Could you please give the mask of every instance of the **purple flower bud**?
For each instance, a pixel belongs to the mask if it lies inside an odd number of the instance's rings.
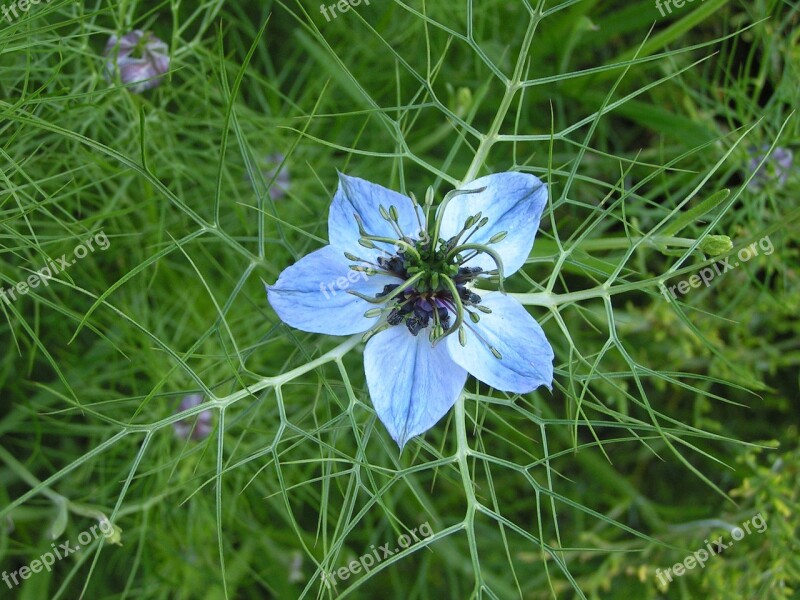
[[[291,186],[290,174],[287,165],[284,163],[285,157],[282,153],[273,153],[266,156],[263,165],[267,167],[263,172],[263,176],[267,184],[272,183],[269,192],[273,200],[277,200],[286,196]],[[245,177],[247,181],[251,181],[249,173],[245,173]]]
[[[111,36],[106,46],[104,54],[110,59],[106,63],[106,75],[110,82],[118,73],[120,81],[129,87],[131,92],[140,93],[160,85],[170,65],[169,50],[167,44],[151,33],[140,30],[134,30],[119,39],[115,36]]]
[[[793,157],[791,150],[783,147],[776,147],[764,164],[758,169],[759,163],[768,155],[769,145],[764,145],[759,148],[752,146],[748,150],[751,157],[748,163],[748,167],[751,172],[755,170],[755,174],[748,184],[748,188],[754,191],[760,190],[767,183],[774,182],[778,187],[782,187],[788,180],[792,165]]]
[[[204,410],[196,416],[193,424],[192,419],[182,419],[173,424],[174,431],[176,436],[181,439],[191,439],[197,441],[204,439],[210,434],[213,429],[212,410]],[[203,401],[203,396],[199,394],[195,394],[184,397],[176,412],[181,412],[200,405]]]
[[[285,163],[281,168],[280,165],[285,161],[285,156],[280,153],[273,153],[266,158],[273,166],[265,172],[265,177],[269,183],[274,178],[275,180],[270,190],[273,199],[283,198],[288,193],[290,186],[290,173]]]

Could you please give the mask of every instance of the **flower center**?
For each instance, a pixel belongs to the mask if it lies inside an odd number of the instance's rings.
[[[432,250],[429,242],[420,242],[415,245],[421,257],[408,256],[402,251],[390,258],[379,257],[376,263],[384,269],[407,282],[417,274],[422,275],[414,285],[389,284],[375,297],[379,299],[389,298],[387,323],[394,326],[404,324],[415,337],[420,331],[432,325],[431,336],[433,340],[445,336],[451,327],[451,316],[469,308],[480,305],[481,297],[466,286],[484,272],[480,267],[464,267],[455,262],[447,263],[443,250]],[[439,247],[446,243],[440,239]]]
[[[445,205],[457,195],[482,192],[483,188],[474,190],[455,190],[446,195],[440,207],[431,232],[426,231],[419,217],[417,200],[411,196],[419,223],[419,239],[409,238],[401,229],[396,207],[380,207],[381,216],[394,227],[397,237],[389,238],[372,235],[365,231],[361,219],[355,214],[361,236],[359,243],[366,248],[381,250],[382,254],[373,263],[347,253],[346,258],[366,264],[351,265],[351,269],[372,275],[379,274],[390,275],[399,279],[403,282],[386,285],[381,292],[370,298],[354,291],[349,292],[372,303],[384,305],[366,312],[365,317],[386,315],[386,322],[367,334],[368,337],[391,326],[404,325],[412,335],[416,336],[424,329],[428,328],[430,341],[434,344],[457,330],[462,346],[466,344],[464,327],[480,321],[480,313],[490,313],[491,309],[480,304],[481,298],[469,285],[478,278],[497,277],[502,290],[503,266],[499,255],[488,246],[505,238],[506,232],[495,235],[485,244],[470,243],[468,239],[489,222],[480,212],[467,218],[461,230],[447,240],[439,237]],[[493,271],[464,265],[482,253],[489,255],[497,266]],[[426,195],[425,208],[426,223],[431,223],[429,218],[434,192],[430,189]],[[378,246],[376,242],[394,244],[394,254]]]

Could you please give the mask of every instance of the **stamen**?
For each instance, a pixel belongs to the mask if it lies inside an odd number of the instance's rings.
[[[497,243],[503,240],[507,236],[508,232],[507,231],[503,231],[496,234],[489,239],[488,243],[491,244]]]
[[[455,284],[451,278],[444,276],[442,278],[445,285],[450,291],[456,307],[456,319],[453,325],[449,328],[439,337],[433,342],[433,347],[441,339],[460,329],[463,323],[464,310],[465,310],[457,288]]]
[[[434,191],[432,187],[428,187],[426,191],[425,200],[425,219],[426,223],[430,224],[430,211],[433,204],[434,198]]]
[[[367,331],[362,338],[362,343],[366,343],[375,335],[390,328],[391,324],[385,323],[374,329]]]
[[[419,209],[419,205],[415,195],[413,193],[409,193],[409,196],[412,202],[413,207],[415,216],[419,225],[418,234],[421,237],[426,233],[425,228],[420,217]]]
[[[499,281],[498,286],[500,291],[504,293],[503,282],[503,272],[504,270],[502,260],[499,254],[494,250],[485,245],[479,244],[463,244],[450,251],[446,258],[448,260],[465,250],[474,250],[479,253],[484,253],[490,256],[494,261],[497,266]]]
[[[409,238],[395,239],[378,236],[367,235],[361,238],[359,241],[363,246],[362,240],[368,242],[380,242],[402,247],[407,251],[413,254],[418,260],[422,260],[420,255],[415,246],[411,242],[414,240],[409,240]],[[375,247],[373,243],[373,248]]]
[[[479,219],[480,219],[481,211],[475,215],[471,216],[466,219],[462,229],[451,238],[447,242],[446,250],[448,251],[457,246],[462,235],[467,231],[472,228]],[[474,231],[469,235],[471,236]]]
[[[372,235],[367,232],[363,224],[363,220],[358,213],[353,213],[355,219],[357,223],[360,235],[359,244],[370,249],[378,249],[391,257],[392,255],[383,248],[378,248],[373,242],[380,242],[396,246],[402,246],[416,256],[419,261],[421,258],[415,247],[406,240],[408,240],[398,228],[398,235],[403,239],[395,239]]]
[[[424,275],[424,273],[418,273],[418,274],[408,279],[401,284],[400,284],[386,296],[372,297],[353,290],[348,290],[347,292],[373,304],[380,304],[389,302],[405,291],[405,289],[413,287]]]
[[[493,356],[499,360],[502,360],[502,355],[495,347],[491,346],[485,338],[473,327],[466,323],[466,325],[472,332],[489,350],[493,355]],[[465,345],[466,340],[466,336],[464,336],[464,343],[461,345]],[[462,339],[459,333],[459,342]]]
[[[471,237],[488,223],[488,218],[484,217],[479,221],[473,230],[465,239],[463,243],[467,243]],[[479,213],[475,216],[478,217],[483,213]]]
[[[397,209],[392,204],[388,210],[383,205],[379,205],[379,211],[381,215],[386,221],[390,223],[398,236],[399,239],[406,237],[399,226]]]

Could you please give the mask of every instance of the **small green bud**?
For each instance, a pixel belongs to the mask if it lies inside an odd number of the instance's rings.
[[[507,231],[503,231],[498,233],[491,237],[488,243],[491,244],[497,243],[505,239],[508,233]]]
[[[122,529],[113,523],[104,516],[100,521],[100,529],[104,536],[105,542],[117,545],[122,546],[121,539]]]
[[[729,252],[733,247],[730,237],[725,235],[708,235],[700,243],[699,247],[702,252],[710,256],[717,256]]]
[[[463,117],[466,115],[473,103],[473,99],[471,89],[467,87],[461,87],[456,90],[455,105],[455,112],[459,117]]]

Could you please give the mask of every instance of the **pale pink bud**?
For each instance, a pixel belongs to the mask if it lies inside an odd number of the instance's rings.
[[[104,54],[109,58],[106,64],[106,76],[113,81],[118,73],[119,80],[129,88],[131,92],[140,93],[160,85],[164,75],[169,69],[170,62],[168,45],[151,33],[140,30],[135,30],[119,38],[112,35],[106,46]]]
[[[174,431],[176,436],[181,439],[191,439],[197,441],[204,439],[210,434],[213,429],[213,416],[211,410],[204,410],[193,418],[179,420],[173,424]],[[179,406],[178,413],[200,405],[203,401],[203,396],[199,394],[195,394],[184,397]]]

